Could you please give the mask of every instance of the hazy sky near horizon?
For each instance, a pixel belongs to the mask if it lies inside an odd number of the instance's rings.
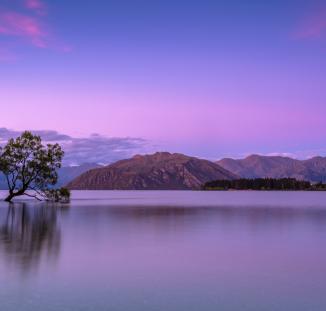
[[[93,153],[92,161],[105,163],[138,153],[152,153],[159,150],[179,153],[211,159],[226,157],[242,158],[249,154],[282,154],[303,159],[315,155],[326,155],[325,139],[326,119],[326,0],[204,0],[198,1],[112,0],[0,0],[0,141],[4,141],[6,137],[24,130],[61,135],[68,150],[75,150],[66,160],[79,163]]]

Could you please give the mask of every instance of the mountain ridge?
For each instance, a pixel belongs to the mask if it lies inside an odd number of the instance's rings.
[[[91,170],[81,175],[69,183],[65,185],[68,189],[75,190],[146,190],[183,190],[197,188],[202,184],[208,180],[221,179],[235,179],[240,177],[232,173],[212,162],[207,160],[203,160],[181,154],[164,152],[158,152],[152,155],[137,155],[129,159],[121,160],[99,169]]]
[[[275,178],[292,177],[298,180],[309,180],[313,182],[320,182],[318,181],[326,182],[326,157],[317,156],[306,160],[301,161],[298,163],[294,163],[286,167],[278,168],[272,170],[265,176],[268,177]]]
[[[216,163],[233,173],[238,175],[243,178],[262,178],[267,177],[280,179],[278,178],[288,177],[295,178],[298,180],[308,180],[312,182],[317,182],[321,180],[326,183],[326,157],[317,156],[307,160],[298,160],[287,157],[275,156],[271,156],[251,155],[245,158],[237,160],[227,158],[214,162]]]

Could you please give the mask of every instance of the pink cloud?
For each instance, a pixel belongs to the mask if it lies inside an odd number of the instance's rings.
[[[46,8],[44,3],[38,0],[23,0],[23,3],[24,1],[26,7],[32,9],[38,14],[43,15],[47,14],[46,10],[44,9]]]
[[[26,6],[30,8],[43,8],[44,6],[44,5],[41,1],[35,0],[25,0]]]
[[[50,35],[46,33],[43,28],[45,28],[41,25],[40,21],[32,17],[31,17],[17,13],[12,12],[8,12],[0,15],[0,33],[8,35],[12,35],[20,37],[27,41],[31,44],[42,48],[46,48],[47,46],[45,42],[46,39],[50,39]]]
[[[26,6],[24,7],[30,9],[30,14],[27,13],[15,12],[4,9],[0,10],[0,35],[3,34],[7,36],[11,41],[11,45],[13,44],[17,46],[17,39],[19,39],[21,43],[27,44],[42,48],[49,48],[69,52],[72,47],[63,45],[60,41],[55,38],[49,30],[49,26],[44,21],[44,17],[40,17],[47,14],[46,6],[41,0],[15,0]],[[9,54],[2,51],[0,56],[0,60],[6,60],[11,57],[3,56]],[[16,38],[12,42],[12,38]]]
[[[320,39],[326,36],[326,10],[322,10],[320,13],[309,19],[304,22],[300,30],[294,36],[295,39],[305,38]]]

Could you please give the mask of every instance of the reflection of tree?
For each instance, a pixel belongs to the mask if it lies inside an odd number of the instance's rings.
[[[56,205],[44,204],[32,206],[28,206],[23,203],[14,203],[9,205],[7,216],[4,224],[0,228],[0,253],[7,258],[8,265],[12,264],[17,265],[25,272],[37,267],[42,260],[50,260],[57,257],[60,249],[60,232],[57,226],[57,209]]]

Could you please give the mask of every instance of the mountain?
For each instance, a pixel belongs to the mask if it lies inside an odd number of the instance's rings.
[[[59,176],[57,184],[56,183],[55,188],[58,188],[67,183],[71,181],[80,175],[89,170],[96,168],[102,168],[103,166],[96,163],[85,163],[79,166],[63,166],[57,171]],[[1,172],[0,174],[0,190],[8,190],[8,187],[6,177]]]
[[[0,190],[8,190],[7,180],[5,175],[1,172],[0,173]]]
[[[267,176],[269,172],[275,169],[286,167],[293,164],[302,162],[288,157],[274,156],[262,156],[253,154],[249,156],[244,159],[234,160],[235,159],[225,158],[220,160],[214,163],[219,165],[229,171],[243,178],[256,178],[263,177]]]
[[[152,155],[137,155],[132,158],[119,161],[102,168],[91,170],[81,175],[66,185],[69,189],[76,190],[111,190],[115,189],[120,190],[183,190],[196,188],[208,181],[219,179],[235,179],[240,177],[212,162],[191,157],[180,154],[171,154],[167,152],[158,152]]]
[[[59,175],[58,181],[55,187],[58,188],[67,183],[73,180],[80,175],[87,171],[92,170],[90,169],[102,168],[103,166],[96,163],[85,163],[79,166],[65,166],[61,167],[58,171],[58,175]]]
[[[298,180],[308,180],[313,182],[317,182],[321,181],[326,182],[326,157],[317,156],[307,160],[297,162],[285,167],[280,167],[272,170],[266,175],[267,177],[276,178],[290,177],[295,178]]]
[[[295,178],[298,180],[308,180],[312,182],[317,182],[321,180],[326,183],[326,157],[322,157],[318,156],[307,160],[302,160],[302,161],[286,157],[276,156],[269,156],[251,155],[244,159],[236,160],[228,158],[222,159],[216,162],[214,162],[233,173],[245,178],[256,178],[263,177],[278,178],[288,177]]]

